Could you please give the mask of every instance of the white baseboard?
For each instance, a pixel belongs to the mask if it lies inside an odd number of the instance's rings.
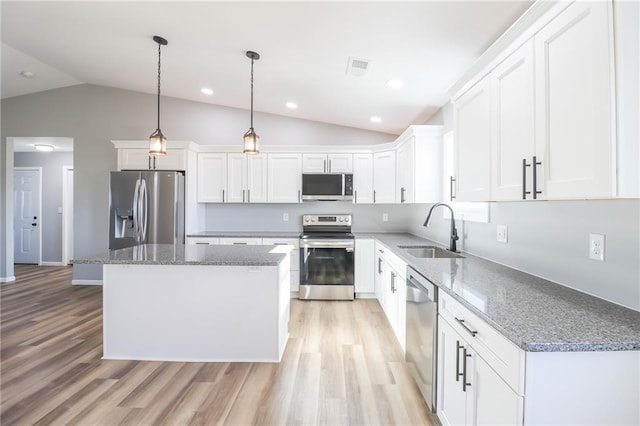
[[[100,280],[95,280],[77,279],[73,279],[72,281],[72,285],[102,285],[104,281]]]
[[[6,283],[15,281],[15,276],[12,276],[8,277],[0,277],[0,283]]]
[[[361,293],[356,293],[356,298],[359,299],[376,299],[377,297],[375,293],[363,292]]]
[[[40,262],[39,266],[67,266],[65,263],[61,262]]]

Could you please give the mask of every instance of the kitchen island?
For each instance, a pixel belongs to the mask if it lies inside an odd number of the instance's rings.
[[[103,359],[211,362],[279,362],[287,343],[290,300],[289,287],[290,248],[286,246],[228,246],[148,244],[113,251],[93,257],[73,261],[79,264],[103,264]]]

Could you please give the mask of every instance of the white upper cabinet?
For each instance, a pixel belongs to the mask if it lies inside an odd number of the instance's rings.
[[[490,200],[491,150],[491,110],[490,79],[485,77],[453,103],[455,145],[454,150],[455,163],[456,201],[486,201]]]
[[[442,138],[440,126],[411,126],[398,139],[396,163],[396,189],[395,194],[397,203],[433,203],[442,201]]]
[[[374,203],[395,203],[396,198],[395,194],[396,156],[396,151],[394,150],[373,153],[373,185]]]
[[[602,1],[594,2],[576,1],[539,32],[534,38],[536,62],[536,143],[540,164],[537,169],[538,181],[544,181],[543,198],[594,198],[616,195],[613,189],[612,150],[612,78],[611,74],[613,59],[610,49],[611,41],[610,17],[611,3]]]
[[[267,155],[268,161],[268,202],[273,203],[299,203],[301,200],[301,184],[302,162],[302,155],[298,153],[270,153]]]
[[[337,153],[333,154],[315,153],[305,153],[302,155],[303,169],[303,173],[353,173],[353,156],[349,153]]]
[[[492,114],[494,130],[491,146],[492,158],[492,176],[491,199],[497,201],[523,199],[523,194],[531,199],[532,171],[530,164],[535,153],[534,126],[534,63],[533,42],[531,39],[513,53],[491,73]],[[527,189],[523,189],[526,180]],[[527,190],[529,194],[522,192]]]
[[[353,154],[353,177],[354,203],[361,204],[373,203],[373,154],[367,153],[363,153],[359,154]]]
[[[267,202],[267,157],[263,154],[250,155],[238,153],[228,154],[227,166],[228,168],[227,191],[227,196],[224,202],[237,203],[262,203]]]
[[[168,149],[166,155],[162,156],[150,156],[148,149],[138,148],[120,148],[118,151],[118,170],[186,170],[186,149]]]
[[[227,154],[223,153],[198,153],[197,188],[197,202],[224,202],[226,196],[227,180]]]

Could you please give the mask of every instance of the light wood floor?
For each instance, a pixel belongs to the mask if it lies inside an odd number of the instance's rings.
[[[376,300],[358,300],[351,302],[292,301],[289,340],[282,363],[193,363],[116,361],[102,360],[102,289],[98,286],[71,286],[71,267],[44,267],[16,265],[16,282],[0,285],[1,331],[1,402],[0,421],[2,425],[59,424],[103,425],[122,424],[200,424],[204,425],[221,424],[322,424],[326,425],[359,424],[437,424],[437,420],[429,414],[407,372],[401,351]]]

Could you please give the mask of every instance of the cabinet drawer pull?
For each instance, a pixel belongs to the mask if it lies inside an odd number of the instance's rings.
[[[380,258],[378,258],[378,273],[381,274],[382,272],[382,259]]]
[[[454,317],[457,322],[469,333],[474,337],[475,337],[478,332],[470,329],[465,323],[465,321],[456,317]]]
[[[542,193],[542,191],[538,191],[537,188],[537,166],[542,164],[542,162],[537,161],[537,157],[533,156],[532,166],[533,174],[533,199],[537,199],[537,195]]]
[[[453,201],[456,197],[454,194],[454,182],[457,180],[452,176],[450,176],[450,201]]]
[[[252,202],[250,200],[250,189],[247,189],[247,201],[248,203]]]
[[[531,166],[531,164],[527,164],[525,158],[523,158],[522,163],[522,199],[525,200],[527,195],[531,193],[530,191],[526,191],[526,168]]]
[[[233,245],[247,245],[247,243],[245,242],[233,242]]]
[[[224,204],[225,200],[225,191],[223,188],[222,193],[222,201]]]
[[[462,375],[462,373],[460,373],[460,350],[464,348],[463,347],[458,340],[457,342],[456,340],[456,376],[455,378],[457,383]]]
[[[466,388],[472,386],[470,385],[472,384],[467,382],[467,358],[471,357],[471,354],[468,354],[466,348],[463,348],[463,362],[462,383],[462,388],[463,392],[466,392]]]
[[[406,191],[404,187],[402,187],[401,190],[401,203],[404,203],[405,201],[405,191]]]
[[[275,242],[277,243],[273,243],[273,245],[288,245],[288,243],[287,243]]]
[[[373,202],[376,203],[376,192],[374,189],[373,194]]]

